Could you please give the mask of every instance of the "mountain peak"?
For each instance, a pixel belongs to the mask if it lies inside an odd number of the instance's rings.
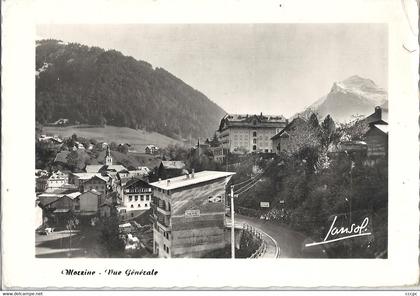
[[[330,113],[334,120],[345,122],[351,120],[354,116],[361,115],[367,115],[373,112],[375,106],[380,106],[386,104],[387,100],[387,92],[383,89],[377,86],[373,80],[361,77],[356,74],[338,82],[334,82],[329,93],[325,96],[315,102],[306,109],[304,113],[311,112],[316,112],[321,118]]]

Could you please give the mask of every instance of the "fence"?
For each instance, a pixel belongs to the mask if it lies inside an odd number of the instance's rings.
[[[252,238],[258,242],[259,246],[248,258],[251,259],[262,257],[265,253],[267,248],[266,243],[263,239],[263,237],[261,233],[256,229],[250,225],[246,224],[243,224],[243,230],[251,235]]]

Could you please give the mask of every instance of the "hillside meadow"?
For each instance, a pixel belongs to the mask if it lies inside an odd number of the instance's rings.
[[[142,130],[137,130],[125,127],[106,126],[102,127],[71,126],[62,127],[51,126],[43,126],[43,133],[49,135],[57,135],[63,138],[71,137],[74,133],[78,136],[90,139],[90,138],[109,143],[114,142],[118,144],[123,143],[128,143],[132,146],[132,150],[143,154],[146,145],[153,144],[159,147],[165,147],[171,144],[174,145],[184,145],[181,141],[169,137],[156,132],[149,132]]]

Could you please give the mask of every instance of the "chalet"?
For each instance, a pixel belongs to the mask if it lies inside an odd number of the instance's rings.
[[[82,194],[79,192],[72,192],[74,193],[65,194],[56,200],[44,206],[45,209],[51,210],[52,213],[63,213],[74,212],[79,210],[78,204],[78,200],[77,198]]]
[[[75,150],[85,150],[85,146],[81,143],[77,141],[76,140],[74,147],[75,148],[77,149]]]
[[[65,186],[58,188],[47,188],[47,190],[42,193],[37,195],[37,199],[39,200],[41,206],[44,207],[45,205],[50,203],[58,199],[67,194],[72,193],[77,191],[77,190],[76,186],[71,186],[73,185],[66,184]]]
[[[292,148],[291,143],[291,138],[293,138],[296,130],[297,129],[306,125],[307,123],[305,119],[298,117],[294,119],[289,123],[282,129],[272,137],[271,136],[272,145],[272,149],[276,154],[280,154],[282,152],[290,152]]]
[[[74,185],[79,188],[82,188],[83,183],[95,176],[101,177],[107,179],[109,178],[106,176],[104,176],[100,173],[70,173],[69,176],[69,183]]]
[[[150,209],[150,204],[152,200],[152,187],[146,182],[140,179],[134,178],[129,181],[126,184],[123,188],[122,195],[122,203],[127,209],[127,211],[140,210],[146,210]]]
[[[157,153],[159,150],[159,148],[157,146],[153,145],[147,145],[145,148],[145,153],[148,154],[152,154],[152,155]]]
[[[63,118],[61,118],[59,119],[52,124],[56,125],[65,125],[69,123],[69,119]]]
[[[373,113],[362,120],[362,121],[367,123],[369,126],[374,125],[387,125],[387,114],[386,110],[383,110],[380,106],[376,106],[374,112],[375,113]]]
[[[207,252],[225,248],[224,232],[225,226],[225,197],[226,185],[234,173],[217,171],[204,171],[194,174],[172,178],[149,184],[153,187],[153,252],[159,257],[173,258],[178,257],[198,258],[204,256]]]
[[[145,167],[138,167],[138,169],[136,170],[130,170],[129,172],[129,176],[134,177],[145,177],[149,175],[151,171],[149,168],[144,166]]]
[[[52,144],[59,145],[63,143],[63,140],[57,136],[51,136],[41,135],[38,139],[39,142],[47,142]]]
[[[64,173],[60,171],[55,171],[48,177],[47,182],[47,188],[57,188],[61,187],[65,184],[68,184],[68,174]]]
[[[388,153],[388,125],[382,124],[371,124],[368,131],[365,134],[364,139],[367,145],[367,154],[368,158],[378,158],[387,157]]]
[[[130,177],[130,172],[126,169],[124,169],[122,170],[118,172],[117,171],[117,175],[119,179],[123,178],[127,178]]]
[[[174,177],[182,175],[185,170],[186,166],[184,162],[182,161],[161,161],[161,164],[159,165],[158,172],[158,177],[162,179],[165,179]]]
[[[96,189],[92,189],[83,193],[78,196],[79,204],[79,214],[83,216],[90,215],[95,215],[98,213],[101,200],[100,201],[102,193],[95,190]]]
[[[101,194],[105,195],[107,192],[107,186],[108,178],[101,176],[96,175],[82,183],[83,192],[92,191],[90,190],[95,190]]]
[[[99,216],[103,218],[107,218],[112,216],[116,214],[116,209],[114,205],[108,201],[104,201],[99,207]]]
[[[105,166],[102,164],[98,164],[100,165],[86,165],[85,169],[86,173],[100,173],[102,168]]]

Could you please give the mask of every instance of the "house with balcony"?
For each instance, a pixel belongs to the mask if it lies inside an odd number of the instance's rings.
[[[121,202],[117,209],[118,209],[119,217],[122,221],[133,219],[142,214],[146,211],[150,209],[152,200],[152,187],[145,181],[141,179],[137,178],[132,178],[126,182],[124,186],[122,186],[120,190]]]
[[[66,184],[68,184],[68,181],[69,177],[67,173],[62,172],[58,170],[59,171],[55,171],[48,177],[47,182],[47,188],[59,188]]]
[[[153,188],[152,218],[153,224],[153,251],[158,257],[173,258],[179,257],[186,258],[199,258],[211,251],[224,248],[225,244],[224,236],[225,222],[225,197],[226,185],[235,172],[205,171],[193,173],[155,182],[150,184]]]

